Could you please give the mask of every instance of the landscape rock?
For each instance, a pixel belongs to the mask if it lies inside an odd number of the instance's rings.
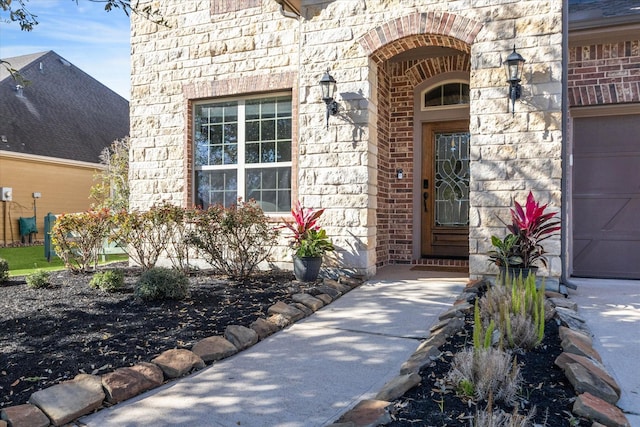
[[[447,336],[450,336],[458,332],[464,327],[465,323],[464,318],[455,317],[440,322],[432,327],[431,330],[432,333],[436,332],[440,332]]]
[[[8,424],[12,427],[48,427],[50,424],[49,418],[37,407],[31,404],[25,404],[4,408],[0,413],[0,417],[5,426]]]
[[[326,285],[317,285],[315,289],[322,294],[326,294],[328,295],[334,300],[340,297],[342,294],[341,292],[334,288]]]
[[[86,374],[80,374],[73,379],[33,393],[28,402],[38,407],[43,412],[44,412],[54,426],[61,426],[100,407],[105,396],[102,386],[102,382],[100,377]]]
[[[320,299],[325,305],[328,304],[329,304],[335,299],[331,297],[331,296],[327,294],[322,293],[317,295],[316,294],[315,298]]]
[[[250,328],[256,332],[260,341],[280,330],[280,327],[276,324],[270,321],[263,318],[259,318],[250,324]]]
[[[445,320],[456,317],[461,318],[465,318],[465,311],[473,307],[470,303],[465,305],[455,305],[447,310],[438,317],[439,320]]]
[[[267,309],[269,314],[279,314],[289,318],[291,323],[298,321],[304,317],[304,313],[298,309],[292,306],[281,301],[279,301]]]
[[[573,407],[572,412],[576,415],[587,418],[605,425],[609,427],[630,427],[630,424],[621,410],[613,405],[588,393],[583,393],[577,397]]]
[[[602,365],[595,361],[586,357],[570,353],[563,352],[555,359],[555,364],[565,371],[568,363],[577,363],[581,365],[593,375],[599,378],[609,385],[619,397],[621,392],[619,385],[616,382],[606,371]]]
[[[112,372],[102,376],[102,385],[106,393],[106,398],[108,402],[113,403],[124,401],[141,393],[161,385],[164,379],[162,370],[156,365],[151,363],[144,362],[137,365],[130,367],[119,368]]]
[[[346,276],[343,275],[339,277],[338,281],[342,284],[344,284],[348,286],[352,289],[353,289],[359,286],[363,283],[363,280],[358,278]]]
[[[390,402],[377,400],[364,400],[360,402],[352,409],[343,415],[338,421],[338,423],[347,423],[351,422],[353,426],[358,427],[383,425],[392,421],[388,409]]]
[[[212,336],[203,339],[194,344],[191,351],[201,358],[205,362],[212,362],[226,358],[238,352],[236,346],[226,339],[219,336]]]
[[[571,329],[580,331],[592,337],[592,334],[585,322],[585,320],[578,315],[574,310],[567,309],[562,307],[556,307],[557,318],[559,319],[562,325],[567,327]]]
[[[578,308],[577,303],[571,299],[565,298],[564,297],[560,298],[555,297],[553,298],[548,298],[548,302],[549,301],[557,308],[559,307],[568,309],[577,312]]]
[[[344,294],[350,291],[351,287],[347,285],[339,283],[338,281],[331,279],[326,278],[323,280],[323,284],[330,287],[335,289],[342,294]]]
[[[376,400],[391,401],[403,396],[406,392],[420,383],[422,379],[421,376],[416,373],[410,373],[395,377],[384,385],[382,389],[378,393],[375,398]]]
[[[296,308],[302,312],[303,312],[304,316],[307,317],[313,314],[313,310],[312,310],[303,304],[295,302],[291,304],[291,306]]]
[[[191,351],[184,349],[171,349],[162,353],[157,357],[152,360],[152,362],[160,367],[167,378],[177,378],[186,375],[194,369],[201,369],[205,367],[205,363],[201,358]]]
[[[565,326],[559,326],[559,336],[562,342],[569,337],[573,337],[571,338],[583,341],[586,344],[592,346],[593,341],[591,336],[579,331],[573,330]]]
[[[310,309],[316,311],[323,307],[325,304],[323,301],[306,293],[293,294],[292,298],[294,302],[300,303],[304,305]]]
[[[242,326],[236,325],[231,325],[226,327],[224,333],[224,337],[240,351],[245,349],[257,343],[259,338],[257,333],[253,329]]]
[[[609,403],[614,404],[619,400],[619,397],[613,389],[608,384],[598,377],[593,375],[584,367],[577,363],[567,363],[564,373],[578,395],[587,392]]]
[[[293,322],[287,317],[281,314],[273,314],[267,318],[267,321],[274,324],[279,328],[282,329],[286,327]]]
[[[0,427],[8,427],[7,422],[3,420],[0,420]]]
[[[576,337],[573,335],[569,335],[561,342],[561,346],[565,352],[581,355],[596,360],[602,364],[602,361],[601,357],[590,344],[586,343],[583,339]]]
[[[441,352],[436,346],[430,345],[422,347],[412,354],[408,360],[402,364],[400,371],[401,375],[416,373],[417,374],[421,368],[429,364],[439,356]]]

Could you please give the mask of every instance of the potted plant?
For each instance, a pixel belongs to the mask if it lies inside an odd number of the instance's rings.
[[[506,274],[511,277],[522,274],[523,277],[535,272],[538,267],[535,263],[539,261],[543,266],[547,266],[544,249],[541,242],[547,239],[560,229],[560,222],[556,217],[556,212],[545,212],[548,205],[541,205],[535,199],[530,190],[524,207],[515,201],[515,207],[510,209],[511,217],[511,224],[505,224],[509,232],[503,239],[493,235],[491,239],[494,250],[489,252],[489,261],[497,265],[500,269],[503,276]]]
[[[294,222],[284,220],[284,227],[288,228],[293,234],[290,246],[294,250],[293,259],[294,274],[297,280],[307,282],[315,281],[318,276],[322,262],[322,257],[326,252],[334,250],[333,244],[327,235],[326,231],[319,226],[318,221],[319,217],[324,213],[324,209],[314,210],[310,208],[303,208],[299,202],[298,202],[291,212],[294,219]]]

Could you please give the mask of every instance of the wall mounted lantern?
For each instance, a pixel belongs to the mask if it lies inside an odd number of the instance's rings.
[[[520,83],[524,66],[525,60],[519,53],[517,53],[514,45],[513,51],[504,62],[507,79],[510,85],[509,92],[509,96],[511,103],[512,115],[514,115],[515,101],[521,97],[521,87]]]
[[[326,105],[326,118],[327,130],[328,128],[329,115],[335,115],[338,113],[339,107],[337,103],[334,99],[334,97],[336,90],[336,82],[334,78],[329,74],[329,68],[327,70],[319,82],[322,92],[322,99]]]

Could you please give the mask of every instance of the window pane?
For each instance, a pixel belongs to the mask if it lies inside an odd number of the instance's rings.
[[[292,151],[291,145],[291,141],[278,141],[277,144],[277,151],[276,162],[288,162],[292,160],[291,149]]]
[[[258,143],[247,143],[246,145],[245,158],[247,163],[259,163],[260,159],[260,144]]]
[[[209,152],[209,159],[208,163],[206,162],[202,164],[206,165],[218,165],[222,164],[222,146],[220,145],[214,145],[212,146],[208,146],[210,147]]]
[[[275,161],[275,143],[273,142],[269,142],[267,143],[263,143],[262,145],[261,162],[264,163],[274,163]]]
[[[264,100],[266,101],[261,104],[261,116],[263,119],[268,118],[274,118],[276,109],[275,103],[270,100]]]
[[[264,141],[271,141],[275,139],[275,120],[270,120],[266,121],[262,121],[261,126],[261,140]]]
[[[246,124],[246,140],[249,141],[259,141],[260,139],[260,122],[256,121],[248,121]]]
[[[277,124],[277,138],[278,140],[285,139],[290,139],[292,131],[291,130],[291,120],[292,119],[289,118],[285,119],[278,119]]]
[[[291,208],[291,189],[290,168],[275,168],[249,169],[245,175],[247,200],[254,199],[265,212],[288,212]]]
[[[425,106],[436,106],[441,105],[441,86],[436,88],[429,91],[425,94],[424,105]]]
[[[292,113],[291,101],[289,97],[285,98],[279,98],[277,102],[277,116],[280,117],[291,117]]]
[[[228,207],[237,202],[237,175],[235,170],[226,170],[224,171],[196,171],[197,195],[196,205],[206,208],[212,205],[220,204]]]
[[[260,114],[260,101],[258,100],[250,100],[252,101],[247,101],[245,105],[245,115],[247,120],[249,120],[258,119]]]
[[[237,105],[234,101],[234,103],[229,103],[225,104],[224,113],[224,121],[227,122],[236,122],[238,117],[237,109]]]
[[[231,144],[229,145],[225,145],[224,154],[224,164],[237,164],[237,144]]]

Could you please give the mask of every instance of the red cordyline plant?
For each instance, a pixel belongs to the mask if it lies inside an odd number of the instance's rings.
[[[298,200],[291,212],[294,222],[284,220],[284,227],[288,228],[292,233],[291,247],[293,248],[297,257],[317,257],[322,256],[325,252],[334,250],[333,246],[324,229],[322,229],[318,223],[319,217],[324,213],[325,209],[315,210],[311,208],[303,208]]]
[[[512,223],[506,227],[516,238],[514,246],[514,254],[522,260],[521,266],[526,268],[532,266],[534,262],[539,261],[546,267],[546,260],[544,257],[544,247],[539,243],[552,236],[556,231],[560,230],[560,221],[555,218],[556,212],[545,212],[548,204],[541,205],[535,199],[531,191],[528,195],[526,203],[524,207],[515,201],[515,207],[510,210],[511,212]]]

